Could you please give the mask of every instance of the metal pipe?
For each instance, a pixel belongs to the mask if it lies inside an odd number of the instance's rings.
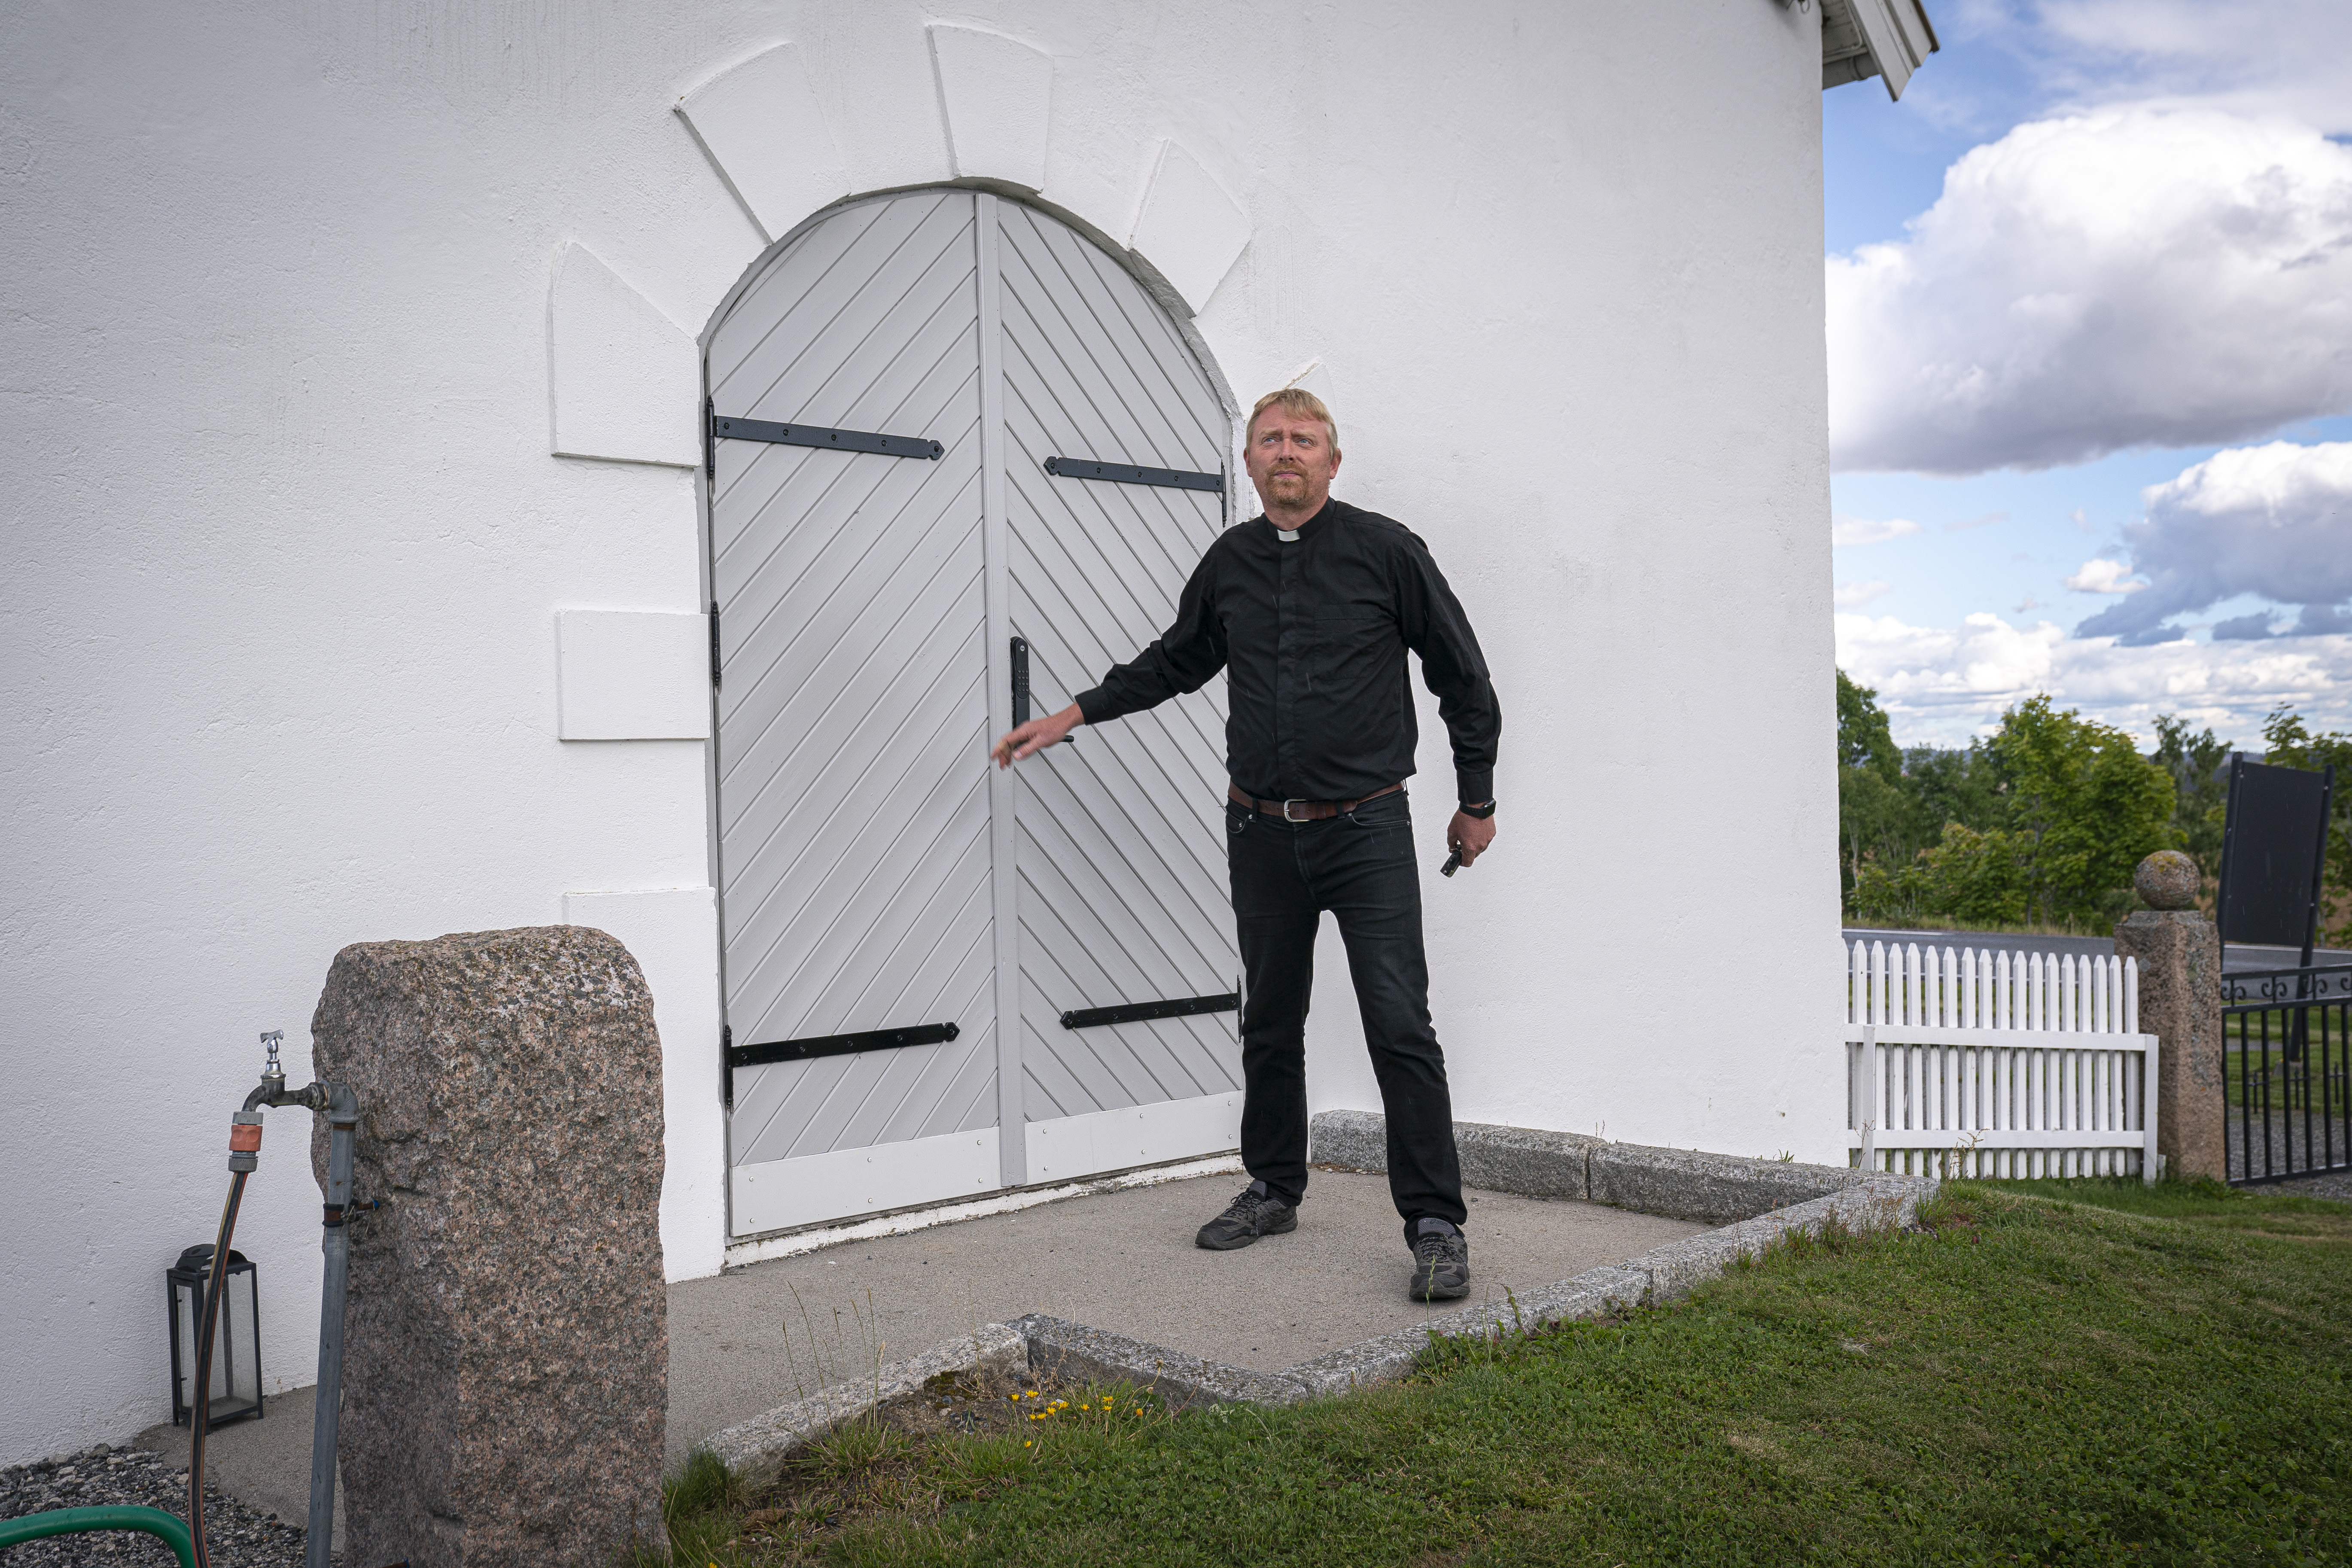
[[[355,1098],[345,1085],[329,1085],[330,1141],[323,1240],[325,1260],[306,1550],[306,1568],[329,1568],[333,1515],[349,1260],[349,1234],[345,1217],[350,1201],[357,1115]]]

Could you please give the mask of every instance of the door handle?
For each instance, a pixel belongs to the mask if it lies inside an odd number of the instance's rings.
[[[1012,715],[1013,727],[1017,728],[1030,721],[1032,700],[1030,672],[1030,647],[1025,639],[1016,636],[1011,639]],[[1065,743],[1076,740],[1073,735],[1063,737]]]

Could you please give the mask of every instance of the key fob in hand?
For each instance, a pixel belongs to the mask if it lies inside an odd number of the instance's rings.
[[[1451,850],[1448,858],[1441,868],[1441,875],[1450,878],[1461,868],[1462,862],[1459,847]]]

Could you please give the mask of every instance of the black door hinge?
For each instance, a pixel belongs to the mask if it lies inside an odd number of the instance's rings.
[[[934,439],[805,425],[793,425],[734,416],[719,416],[707,408],[707,428],[710,437],[863,452],[937,461],[943,457],[944,445]]]
[[[706,397],[705,417],[702,433],[705,450],[706,479],[715,486],[715,413],[712,399]]]
[[[1178,470],[1099,461],[1089,458],[1051,456],[1043,460],[1045,472],[1057,477],[1101,480],[1112,482],[1222,492],[1224,488],[1223,473]]]
[[[722,1104],[725,1109],[731,1110],[734,1098],[733,1086],[733,1062],[731,1026],[722,1026]]]
[[[711,683],[715,690],[721,686],[721,652],[719,621],[719,603],[715,599],[711,602],[709,614],[709,668]]]

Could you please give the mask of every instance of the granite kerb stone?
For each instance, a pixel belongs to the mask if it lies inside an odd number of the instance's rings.
[[[704,1445],[740,1478],[755,1486],[773,1483],[793,1451],[874,1410],[878,1405],[916,1391],[939,1374],[980,1370],[1018,1374],[1029,1366],[1029,1341],[1016,1327],[992,1322],[967,1336],[940,1344],[916,1356],[879,1366],[872,1376],[831,1386],[720,1431]]]
[[[1288,1405],[1310,1396],[1317,1390],[1292,1373],[1266,1373],[1230,1365],[1112,1332],[1036,1313],[1014,1320],[1009,1326],[1025,1336],[1028,1365],[1032,1373],[1050,1373],[1064,1381],[1126,1382],[1156,1394],[1171,1411],[1229,1403]]]
[[[1528,1196],[1580,1199],[1669,1217],[1723,1226],[1861,1184],[1867,1173],[1858,1169],[1622,1143],[1572,1133],[1476,1123],[1455,1123],[1454,1131],[1463,1181],[1470,1186]],[[1320,1163],[1373,1172],[1385,1170],[1386,1139],[1383,1115],[1358,1110],[1328,1110],[1315,1114],[1310,1124],[1310,1158]]]

